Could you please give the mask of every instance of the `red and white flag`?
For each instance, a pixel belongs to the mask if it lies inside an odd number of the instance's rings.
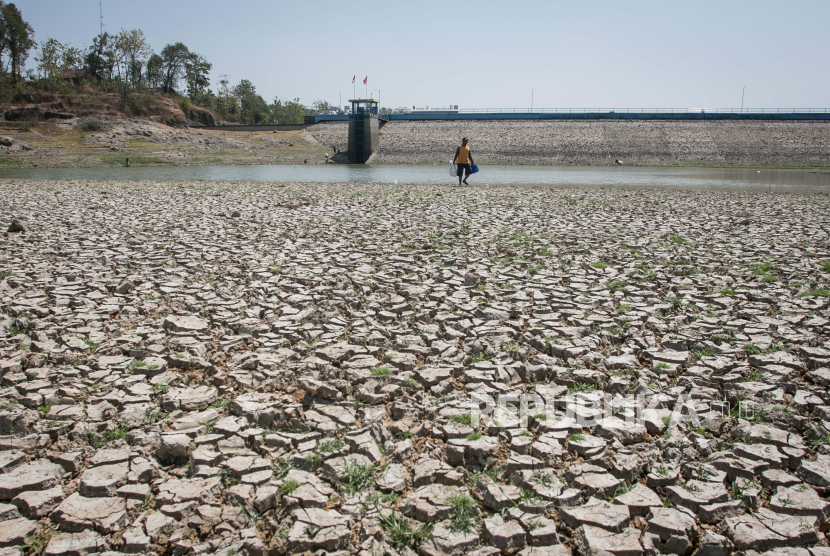
[[[354,85],[356,77],[356,76],[357,75],[353,76],[353,80],[352,81]]]
[[[363,81],[364,85],[368,83],[367,82],[368,76],[366,76]]]

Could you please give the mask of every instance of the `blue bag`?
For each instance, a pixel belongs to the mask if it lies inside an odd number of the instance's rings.
[[[480,171],[477,165],[475,164],[473,164],[472,167],[472,173],[474,174]]]

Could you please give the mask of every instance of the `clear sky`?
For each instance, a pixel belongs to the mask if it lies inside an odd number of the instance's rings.
[[[140,28],[158,53],[165,44],[180,41],[212,62],[214,90],[218,74],[227,74],[233,85],[243,78],[251,80],[265,100],[299,98],[306,105],[319,98],[333,103],[353,97],[352,76],[356,74],[359,93],[365,76],[384,106],[530,107],[532,95],[534,107],[738,107],[746,85],[746,107],[830,107],[830,0],[676,1],[471,1],[364,2],[245,0],[103,0],[105,31]],[[15,2],[41,41],[51,37],[77,47],[87,47],[99,30],[99,0],[20,0]]]

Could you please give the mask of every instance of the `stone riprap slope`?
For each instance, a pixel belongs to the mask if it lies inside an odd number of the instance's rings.
[[[710,121],[500,121],[392,121],[383,127],[380,134],[380,146],[372,162],[378,164],[429,164],[450,161],[463,135],[469,136],[476,163],[487,165],[613,165],[618,158],[627,165],[652,166],[699,164],[795,165],[814,164],[830,164],[830,122]],[[308,130],[321,144],[343,151],[348,147],[348,124],[344,122],[328,122],[312,126]]]
[[[0,547],[29,545],[49,556],[104,551],[169,554],[422,554],[622,555],[758,553],[825,556],[830,484],[830,347],[828,197],[745,193],[505,188],[471,188],[338,184],[165,183],[15,180],[2,188],[2,217],[15,226],[1,239],[2,339],[0,361]],[[475,418],[470,403],[472,393],[505,406]],[[532,393],[551,400],[547,408],[530,403],[522,418],[511,409]]]

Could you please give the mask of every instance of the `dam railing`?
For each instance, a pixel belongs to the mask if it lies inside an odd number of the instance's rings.
[[[830,108],[699,108],[479,108],[477,109],[461,109],[447,112],[445,113],[478,114],[531,113],[582,113],[586,114],[601,113],[662,114],[696,114],[701,113],[724,114],[788,114],[792,113],[817,114],[830,114]],[[404,112],[417,114],[419,111]],[[441,113],[438,111],[430,111],[430,113]]]

